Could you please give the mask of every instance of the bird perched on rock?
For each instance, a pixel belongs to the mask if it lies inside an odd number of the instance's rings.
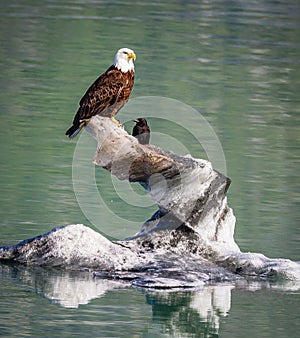
[[[136,122],[136,124],[133,128],[132,132],[132,136],[136,137],[138,140],[140,144],[149,144],[150,136],[150,129],[147,123],[147,120],[143,118],[139,118],[134,120],[134,122]]]
[[[99,76],[95,81],[88,89],[80,101],[78,110],[73,121],[73,125],[65,133],[71,138],[75,137],[85,125],[87,125],[90,120],[93,116],[98,115],[111,118],[115,123],[120,124],[114,117],[128,100],[132,90],[134,82],[134,65],[133,60],[136,60],[136,56],[133,50],[126,48],[120,48],[117,52],[114,58],[114,64],[108,68],[106,72]]]

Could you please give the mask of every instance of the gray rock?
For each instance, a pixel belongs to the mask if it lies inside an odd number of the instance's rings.
[[[122,241],[112,242],[100,234],[81,224],[59,227],[43,235],[23,241],[14,246],[0,247],[0,261],[5,262],[15,262],[32,266],[58,267],[73,270],[84,269],[93,270],[95,277],[130,281],[132,285],[154,288],[199,287],[203,284],[238,280],[245,277],[282,278],[300,281],[300,264],[288,260],[270,259],[260,254],[242,253],[234,240],[235,217],[227,202],[226,194],[231,181],[220,173],[214,170],[208,161],[193,158],[189,156],[179,156],[151,145],[142,145],[124,130],[113,123],[110,119],[96,116],[92,119],[87,129],[97,140],[98,145],[93,163],[109,171],[120,179],[139,183],[147,190],[158,206],[158,211],[141,226],[141,231]]]

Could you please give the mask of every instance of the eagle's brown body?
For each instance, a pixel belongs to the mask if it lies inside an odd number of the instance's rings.
[[[65,133],[71,138],[75,137],[79,132],[89,121],[93,116],[98,115],[113,118],[128,100],[132,90],[134,82],[134,70],[128,70],[127,72],[123,72],[114,65],[112,65],[106,72],[99,76],[89,88],[81,99],[79,104],[80,106],[73,120],[73,125]]]

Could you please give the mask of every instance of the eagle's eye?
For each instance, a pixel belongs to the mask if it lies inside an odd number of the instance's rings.
[[[127,51],[123,51],[123,53],[127,55],[129,53]]]

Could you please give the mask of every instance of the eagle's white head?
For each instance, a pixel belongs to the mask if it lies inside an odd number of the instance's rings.
[[[136,60],[136,56],[133,50],[132,50],[128,48],[122,48],[117,51],[117,52],[114,59],[114,66],[123,72],[134,71],[134,65],[133,60]]]

